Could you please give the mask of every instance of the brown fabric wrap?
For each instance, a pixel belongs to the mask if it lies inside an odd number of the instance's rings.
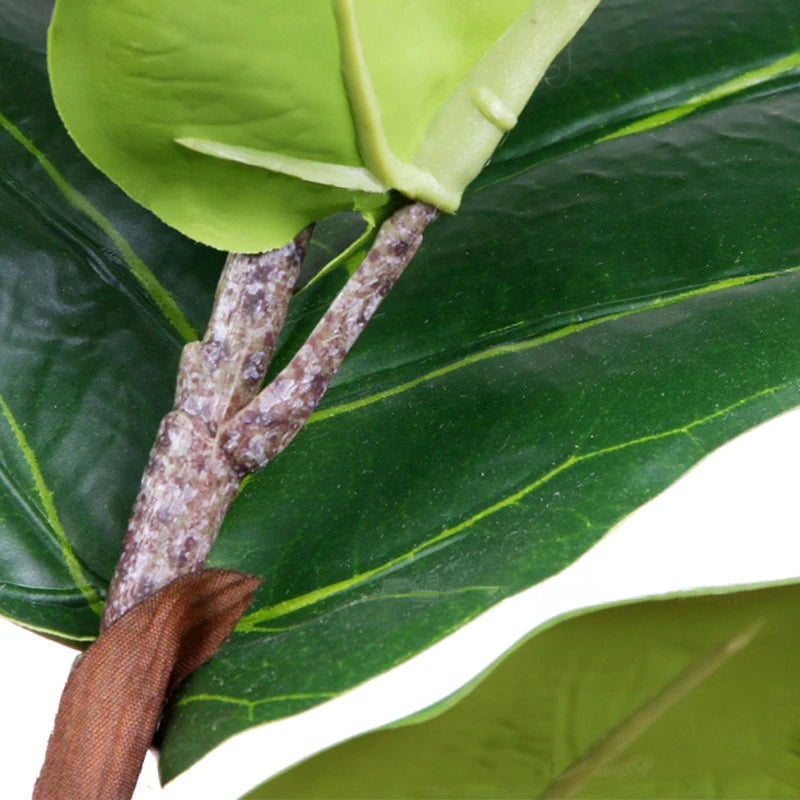
[[[33,800],[130,800],[147,750],[150,744],[167,698],[186,677],[217,653],[248,606],[261,579],[233,571],[210,569],[189,574],[177,579],[126,613],[105,631],[80,658],[67,681],[48,746],[44,765],[34,790]]]

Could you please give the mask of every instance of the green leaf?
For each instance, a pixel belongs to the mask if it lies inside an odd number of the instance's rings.
[[[455,216],[442,217],[431,229],[421,252],[355,348],[316,417],[288,451],[248,484],[232,509],[212,556],[212,563],[260,573],[266,580],[250,613],[216,661],[193,676],[165,718],[162,769],[171,778],[233,732],[307,708],[405,660],[499,601],[563,569],[620,520],[728,438],[800,402],[800,346],[796,332],[800,258],[797,138],[800,131],[800,9],[794,0],[726,0],[712,9],[686,0],[605,0],[558,62]],[[0,542],[0,610],[12,618],[62,637],[85,641],[97,632],[94,595],[103,595],[158,420],[170,406],[179,347],[208,313],[221,257],[169,230],[127,198],[83,160],[60,125],[49,97],[43,54],[49,3],[0,2],[0,301],[5,325],[0,328]],[[297,295],[275,367],[285,362],[354,265],[348,256]],[[361,230],[349,216],[320,227],[312,267],[325,262]]]
[[[797,719],[800,710],[794,666],[800,653],[796,616],[800,592],[796,586],[712,597],[646,603],[601,611],[564,622],[540,634],[505,659],[471,694],[441,715],[422,724],[376,732],[331,749],[254,790],[248,800],[430,798],[532,798],[536,797],[617,798],[795,798],[800,784]]]
[[[251,252],[280,246],[306,224],[344,209],[376,207],[387,202],[385,192],[391,188],[454,212],[463,192],[510,128],[555,55],[562,49],[600,0],[436,0],[373,3],[369,0],[288,0],[270,3],[267,13],[261,0],[241,0],[234,4],[205,1],[58,0],[50,29],[49,60],[54,96],[65,123],[84,153],[132,197],[188,236],[222,249]]]

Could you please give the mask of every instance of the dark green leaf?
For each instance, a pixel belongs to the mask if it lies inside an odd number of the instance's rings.
[[[712,9],[682,0],[605,0],[535,95],[522,121],[468,195],[458,216],[439,219],[411,267],[356,347],[317,416],[289,450],[243,489],[212,553],[212,563],[261,573],[266,583],[224,652],[185,687],[165,719],[162,769],[170,778],[232,732],[307,708],[409,657],[496,602],[564,568],[616,523],[727,438],[800,402],[800,346],[796,332],[800,279],[798,134],[800,129],[800,10],[795,0],[726,0]],[[168,409],[185,317],[199,330],[210,305],[219,256],[185,241],[132,204],[78,156],[50,105],[42,54],[48,2],[19,8],[14,0],[0,0],[0,235],[2,326],[0,330],[0,383],[5,419],[0,420],[0,610],[16,619],[68,638],[91,638],[98,624],[76,582],[103,593],[158,418]],[[298,295],[277,361],[283,363],[345,277],[347,260]],[[122,238],[166,288],[158,291]],[[64,559],[60,529],[78,560]],[[78,190],[97,212],[76,200]]]

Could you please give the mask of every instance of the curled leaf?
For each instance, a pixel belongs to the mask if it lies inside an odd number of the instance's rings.
[[[477,175],[528,99],[553,57],[569,40],[600,0],[397,0],[377,3],[367,0],[242,0],[222,4],[205,0],[57,0],[50,29],[49,67],[56,104],[70,133],[87,156],[133,198],[190,237],[222,249],[250,252],[279,247],[307,223],[345,209],[365,210],[386,204],[390,188],[454,212],[466,185]]]

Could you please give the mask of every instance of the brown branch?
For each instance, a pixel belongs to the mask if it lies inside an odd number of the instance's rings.
[[[310,235],[308,228],[286,247],[258,256],[235,255],[228,258],[204,341],[185,346],[181,359],[174,408],[162,421],[123,542],[123,550],[112,581],[102,623],[103,630],[132,607],[181,575],[201,569],[223,520],[244,476],[265,465],[288,445],[316,407],[347,352],[419,248],[425,228],[437,215],[436,209],[421,202],[403,207],[383,225],[372,248],[288,366],[258,395]]]
[[[203,570],[204,563],[225,515],[245,475],[266,464],[288,444],[315,409],[342,360],[420,246],[424,230],[438,212],[431,206],[416,202],[400,210],[383,225],[372,248],[288,366],[259,394],[312,230],[308,227],[284,248],[260,255],[231,255],[225,265],[205,338],[184,348],[180,362],[174,408],[163,419],[142,480],[109,593],[98,639],[75,666],[65,689],[34,797],[129,798],[167,697],[179,682],[217,651],[252,598],[260,579],[238,573]]]
[[[204,341],[185,346],[180,361],[174,409],[162,420],[123,542],[123,548],[110,589],[102,623],[102,630],[136,604],[181,575],[201,569],[224,516],[239,487],[242,477],[218,446],[219,427],[259,392],[312,231],[308,227],[283,248],[260,255],[230,255],[223,271]]]
[[[365,326],[419,248],[424,230],[437,216],[436,208],[418,201],[400,209],[383,225],[370,252],[331,305],[305,343],[291,361],[261,393],[226,424],[221,432],[222,446],[238,469],[244,473],[252,472],[268,463],[289,444],[319,403],[330,381]]]

